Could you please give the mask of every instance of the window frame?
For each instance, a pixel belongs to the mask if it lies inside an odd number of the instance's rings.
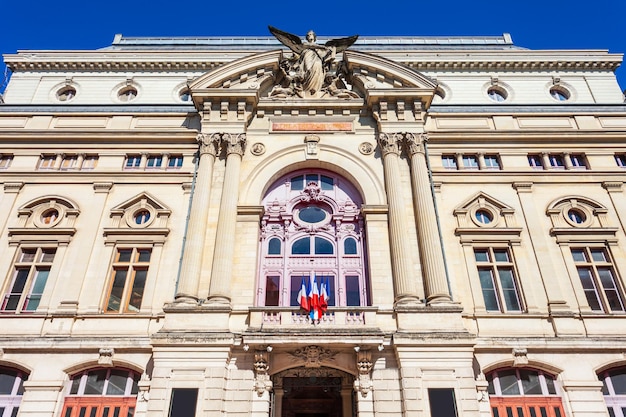
[[[145,294],[149,268],[152,255],[152,248],[148,245],[132,246],[124,245],[115,248],[109,274],[109,281],[103,306],[103,312],[107,314],[135,314],[141,312]],[[136,281],[138,271],[144,271],[145,275],[143,279],[144,281],[141,290],[138,307],[131,307],[131,302]],[[112,308],[112,300],[117,278],[123,278],[123,284],[119,293],[117,310]],[[122,252],[130,250],[131,253],[128,261],[120,260]],[[141,251],[150,253],[148,261],[141,261]],[[123,275],[117,273],[125,271]]]
[[[609,247],[598,245],[582,245],[572,244],[570,247],[571,257],[587,304],[593,313],[616,314],[626,313],[626,307],[624,295],[624,290],[621,285],[621,280],[615,266],[611,252]],[[613,309],[611,299],[607,294],[608,291],[598,270],[600,268],[610,273],[613,287],[608,290],[615,291],[615,295],[621,307],[619,310]],[[603,251],[605,261],[599,261],[595,259],[593,253],[599,250]],[[581,270],[585,270],[589,272],[588,278],[592,287],[584,283],[585,279],[581,274]],[[577,260],[574,251],[582,251],[585,261]],[[591,291],[595,296],[595,303],[590,302]]]
[[[5,154],[0,154],[0,169],[7,169],[11,166],[14,156],[13,154],[9,154],[3,153]]]
[[[511,248],[504,246],[477,245],[473,247],[474,259],[478,273],[481,291],[486,310],[489,312],[502,313],[525,313],[525,305],[520,283],[516,269],[516,265]],[[488,290],[493,291],[494,300],[496,304],[496,308],[490,308],[485,291]],[[505,288],[504,282],[503,271],[509,271],[512,288]],[[483,281],[483,276],[480,271],[489,272],[490,283],[492,284],[491,288],[486,288]],[[513,308],[509,305],[509,298],[505,295],[512,291],[514,294],[517,305],[517,309]],[[486,261],[478,260],[477,255],[480,250],[488,256]],[[507,261],[498,260],[497,253],[506,253]]]
[[[602,392],[607,409],[610,417],[626,417],[626,412],[622,411],[626,408],[626,391],[622,394],[617,394],[613,382],[612,378],[617,375],[622,375],[626,379],[626,367],[618,367],[605,370],[598,374],[598,378],[603,384]]]
[[[0,395],[0,410],[3,410],[3,413],[0,413],[0,417],[11,417],[18,414],[24,392],[24,382],[28,380],[29,375],[26,373],[18,369],[5,366],[0,366],[0,375],[8,375],[14,378],[12,387],[10,393]]]
[[[130,170],[139,169],[141,168],[142,160],[142,155],[140,154],[127,154],[125,158],[124,167],[124,169]]]
[[[41,170],[51,170],[55,169],[55,167],[57,156],[56,154],[42,154],[40,157],[38,165],[38,169]]]
[[[35,313],[39,307],[47,284],[52,274],[52,270],[57,251],[57,247],[52,245],[39,246],[27,245],[22,245],[18,249],[12,263],[6,285],[3,292],[3,296],[0,308],[0,312],[4,313],[21,314],[25,313],[30,314]],[[7,309],[7,305],[16,297],[15,309]],[[19,284],[20,275],[20,271],[27,271],[25,277],[23,277],[23,284]],[[35,307],[31,309],[28,307],[31,301],[36,299],[34,296],[38,297]],[[27,253],[34,253],[31,261],[24,258]],[[46,253],[53,252],[51,260],[45,260]],[[41,292],[33,292],[38,285],[41,285]],[[21,289],[14,292],[16,284],[20,285]],[[43,271],[47,272],[45,276],[38,274]]]

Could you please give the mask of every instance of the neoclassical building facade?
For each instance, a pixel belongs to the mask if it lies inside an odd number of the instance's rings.
[[[510,37],[357,37],[317,39],[313,32],[303,39],[270,27],[273,36],[230,38],[131,38],[117,35],[110,47],[87,51],[23,51],[3,57],[12,74],[0,105],[0,407],[1,417],[185,417],[189,416],[320,417],[625,417],[626,405],[626,105],[614,73],[623,55],[589,50],[536,51],[515,46]],[[313,284],[328,291],[328,307],[317,320],[300,307],[301,288]]]

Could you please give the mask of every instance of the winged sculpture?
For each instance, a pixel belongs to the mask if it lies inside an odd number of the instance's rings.
[[[281,66],[286,83],[269,95],[280,96],[296,95],[300,97],[313,98],[319,97],[327,93],[339,96],[347,94],[351,96],[336,75],[328,77],[337,52],[342,52],[356,42],[358,35],[330,40],[323,45],[316,43],[317,38],[315,32],[311,30],[307,34],[304,42],[296,35],[282,31],[270,25],[268,30],[284,45],[294,52],[292,59],[283,61]]]

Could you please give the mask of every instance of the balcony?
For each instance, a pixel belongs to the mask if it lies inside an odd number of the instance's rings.
[[[309,328],[313,324],[317,327],[330,329],[365,328],[373,328],[377,327],[377,316],[378,307],[362,306],[358,307],[329,307],[320,320],[313,323],[308,314],[297,307],[251,307],[249,327],[266,329],[271,328],[275,329],[296,328]]]

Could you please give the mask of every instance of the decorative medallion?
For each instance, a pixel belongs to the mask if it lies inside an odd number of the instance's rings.
[[[374,147],[371,143],[367,142],[364,142],[359,145],[359,151],[364,155],[369,155],[373,153],[375,148]]]
[[[265,153],[266,149],[265,145],[262,143],[258,142],[254,144],[253,144],[251,148],[251,153],[256,156],[259,156]]]

